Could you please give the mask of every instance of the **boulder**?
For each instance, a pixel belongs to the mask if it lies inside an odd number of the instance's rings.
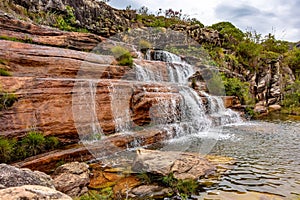
[[[36,185],[25,185],[23,186],[17,187],[13,187],[0,190],[0,199],[3,200],[18,200],[22,199],[27,200],[31,199],[48,200],[72,200],[72,198],[60,192],[50,188],[42,186]]]
[[[19,168],[5,164],[0,164],[0,185],[2,185],[0,188],[5,188],[21,186],[26,185],[38,185],[47,187],[55,189],[53,181],[50,176],[42,172],[36,171],[32,171],[28,169],[24,168]]]
[[[54,181],[55,188],[60,191],[72,197],[80,196],[87,192],[88,191],[87,186],[88,185],[90,180],[89,177],[89,167],[86,163],[72,162],[73,163],[68,163],[58,167],[54,172],[52,176]]]
[[[202,176],[208,175],[215,170],[215,166],[211,164],[208,160],[199,154],[196,153],[180,152],[171,151],[167,152],[152,150],[138,149],[137,154],[135,160],[133,164],[133,171],[140,172],[146,172],[166,176],[172,173],[174,176],[174,178],[183,180],[188,179],[197,179]]]
[[[255,104],[254,111],[255,113],[262,114],[267,114],[268,112],[268,110],[266,106],[257,104],[256,106]]]
[[[279,105],[270,105],[268,108],[269,112],[271,112],[281,110],[281,106]]]
[[[144,185],[137,187],[131,190],[129,194],[129,197],[135,198],[150,197],[154,199],[159,198],[160,198],[170,195],[168,194],[172,194],[172,189],[170,188],[165,188],[160,186],[154,185]]]

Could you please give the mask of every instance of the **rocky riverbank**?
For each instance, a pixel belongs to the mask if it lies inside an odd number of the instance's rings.
[[[139,149],[136,153],[131,150],[135,148],[162,144],[166,140],[200,132],[216,126],[240,122],[239,114],[255,112],[263,115],[281,108],[280,104],[286,87],[295,82],[295,73],[284,61],[284,56],[261,57],[245,63],[238,55],[237,49],[231,49],[228,44],[239,44],[224,32],[197,24],[164,18],[150,18],[139,14],[135,11],[114,9],[102,2],[89,0],[71,1],[33,1],[12,0],[0,2],[0,149],[5,159],[15,153],[16,145],[26,149],[17,150],[19,155],[29,147],[34,156],[21,160],[25,154],[11,161],[14,167],[4,164],[0,164],[0,198],[24,198],[69,199],[81,196],[88,192],[101,198],[115,199],[130,198],[134,199],[172,197],[186,197],[204,191],[208,185],[214,185],[221,174],[228,169],[233,162],[231,158],[212,157],[191,153]],[[112,157],[129,149],[134,158],[125,161],[120,169],[98,160]],[[44,153],[46,140],[38,135],[53,137],[59,141],[59,147],[53,151]],[[147,24],[154,24],[158,19],[173,23],[162,27],[146,28]],[[37,138],[26,137],[30,134]]]

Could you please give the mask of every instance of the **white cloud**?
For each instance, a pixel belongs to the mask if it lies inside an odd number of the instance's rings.
[[[207,25],[223,21],[229,21],[245,32],[250,27],[263,35],[270,33],[275,34],[277,38],[296,42],[300,40],[300,14],[299,10],[300,4],[300,0],[274,0],[270,1],[256,0],[212,0],[203,1],[195,0],[146,0],[142,1],[134,0],[110,0],[110,5],[120,8],[124,8],[128,5],[132,5],[133,8],[139,8],[142,6],[148,7],[151,12],[154,13],[160,8],[164,10],[171,8],[174,10],[178,10],[182,9],[183,13],[196,18],[204,24]]]

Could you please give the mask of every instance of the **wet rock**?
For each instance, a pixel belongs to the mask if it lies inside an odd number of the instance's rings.
[[[170,195],[171,193],[172,195],[172,189],[168,188],[160,187],[162,186],[152,185],[143,185],[138,187],[137,187],[131,190],[129,194],[130,197],[135,198],[142,198],[144,197],[156,199],[157,198],[162,198]]]
[[[16,187],[12,187],[0,190],[0,199],[7,200],[13,200],[28,199],[51,200],[72,200],[72,198],[68,196],[67,195],[53,189],[47,187],[35,185],[23,185],[25,186]]]
[[[80,196],[87,192],[88,191],[87,186],[88,185],[90,180],[89,177],[89,167],[86,163],[72,162],[73,163],[68,163],[58,167],[54,172],[52,176],[53,178],[54,184],[56,189],[72,197]]]
[[[137,151],[137,155],[133,165],[133,170],[139,172],[147,172],[164,176],[166,176],[173,173],[175,179],[197,179],[201,176],[207,175],[208,174],[215,170],[215,166],[213,165],[206,159],[200,155],[195,153],[179,152],[166,152],[151,150],[139,149]]]
[[[0,185],[5,188],[21,186],[26,185],[38,185],[47,187],[55,189],[54,184],[54,183],[50,176],[42,172],[36,171],[32,171],[28,169],[24,168],[19,168],[5,164],[0,164]]]

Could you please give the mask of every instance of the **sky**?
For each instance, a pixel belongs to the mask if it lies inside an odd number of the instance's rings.
[[[276,39],[294,42],[300,41],[300,0],[204,0],[206,1],[200,0],[112,0],[108,3],[113,7],[123,9],[130,5],[134,10],[144,6],[148,7],[151,13],[155,14],[160,8],[164,10],[171,8],[174,10],[178,11],[182,9],[183,14],[188,14],[191,18],[195,17],[206,26],[212,25],[212,24],[224,21],[229,21],[244,32],[247,31],[256,31],[264,36],[270,33],[275,35]]]

